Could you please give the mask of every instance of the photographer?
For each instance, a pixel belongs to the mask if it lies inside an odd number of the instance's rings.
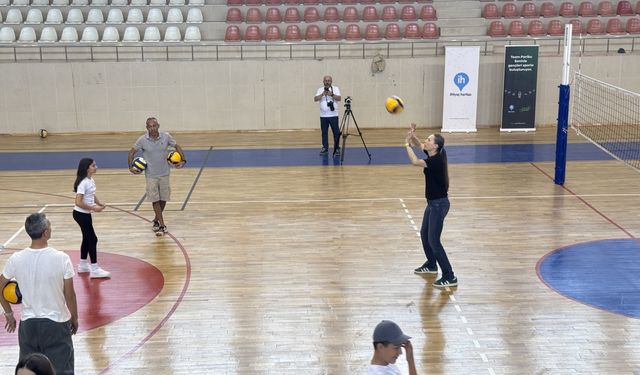
[[[334,141],[334,156],[340,156],[340,148],[339,144],[340,140],[340,134],[338,114],[338,102],[342,100],[340,91],[337,86],[332,86],[332,76],[325,76],[323,79],[323,86],[318,89],[314,99],[315,102],[320,102],[320,121],[322,137],[322,148],[319,155],[328,155],[328,129],[331,125]]]

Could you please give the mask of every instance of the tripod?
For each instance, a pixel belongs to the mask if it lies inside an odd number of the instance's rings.
[[[340,133],[342,137],[342,143],[340,159],[340,164],[343,164],[344,158],[346,151],[346,142],[349,135],[358,135],[361,139],[366,152],[370,162],[371,160],[371,154],[367,147],[361,131],[358,125],[354,114],[351,109],[351,104],[345,101],[345,110],[340,127]],[[354,124],[358,134],[350,134],[349,131],[350,120],[352,119]]]

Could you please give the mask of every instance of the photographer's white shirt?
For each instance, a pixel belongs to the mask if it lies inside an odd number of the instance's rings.
[[[331,96],[327,96],[323,95],[320,100],[320,117],[337,117],[339,110],[338,106],[338,102],[334,100]],[[336,86],[332,86],[332,91],[334,95],[340,96],[341,94],[339,88]],[[317,90],[316,96],[324,94],[324,85]],[[328,106],[328,102],[333,102],[334,106],[333,112]]]

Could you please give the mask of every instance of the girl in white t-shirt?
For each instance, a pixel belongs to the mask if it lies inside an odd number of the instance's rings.
[[[106,278],[110,277],[110,272],[106,271],[98,266],[97,259],[97,245],[98,239],[95,233],[92,222],[92,212],[101,212],[106,206],[99,201],[96,195],[96,186],[92,176],[96,173],[97,169],[95,161],[90,158],[82,158],[79,163],[77,171],[77,176],[74,185],[74,192],[76,193],[73,217],[80,227],[82,232],[81,256],[78,266],[78,273],[90,273],[90,278]],[[86,260],[90,256],[91,264]]]

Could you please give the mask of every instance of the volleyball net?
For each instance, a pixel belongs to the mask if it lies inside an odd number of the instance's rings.
[[[632,92],[575,72],[574,80],[572,84],[571,111],[570,125],[577,133],[590,141],[613,157],[640,171],[640,94]]]

